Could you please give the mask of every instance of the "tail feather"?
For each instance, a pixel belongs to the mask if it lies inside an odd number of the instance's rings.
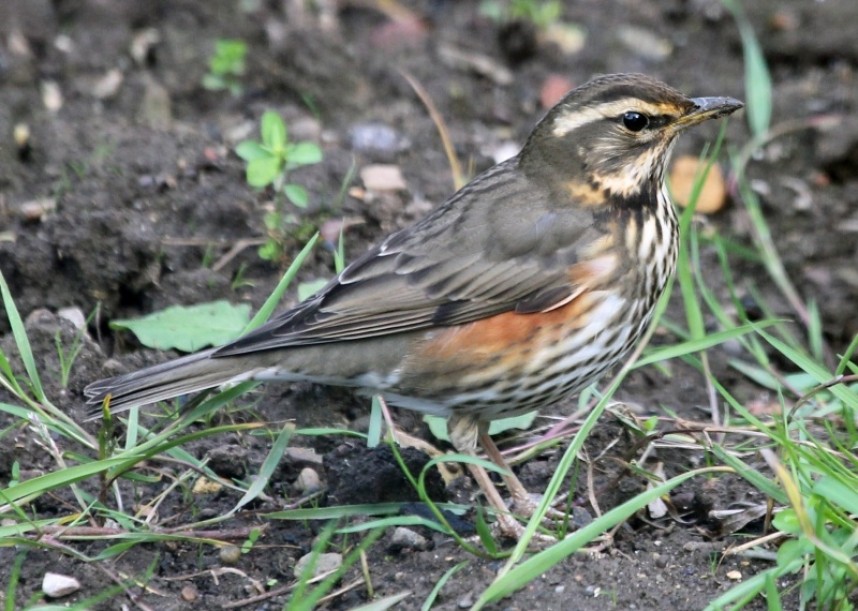
[[[88,405],[100,406],[106,397],[110,396],[111,411],[124,411],[135,406],[144,405],[219,386],[228,382],[246,373],[247,365],[242,366],[235,358],[210,358],[215,349],[200,352],[127,374],[94,382],[84,389]]]

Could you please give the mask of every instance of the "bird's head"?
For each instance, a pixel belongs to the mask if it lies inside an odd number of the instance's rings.
[[[525,171],[535,171],[553,183],[559,181],[569,185],[572,194],[586,200],[588,192],[594,202],[612,198],[628,198],[660,188],[672,146],[677,136],[685,129],[708,120],[728,115],[742,107],[744,103],[729,97],[690,98],[676,90],[648,76],[637,74],[619,74],[598,77],[568,93],[539,123],[521,153],[520,162]]]

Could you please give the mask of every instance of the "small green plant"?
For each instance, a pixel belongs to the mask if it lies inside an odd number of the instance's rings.
[[[560,19],[563,9],[563,4],[558,0],[484,0],[480,6],[480,14],[499,22],[520,20],[530,22],[539,29],[545,29]]]
[[[202,80],[203,87],[209,90],[216,91],[229,90],[231,94],[235,96],[240,95],[243,89],[240,80],[245,74],[245,59],[247,52],[247,44],[241,40],[227,39],[218,39],[215,44],[215,49],[209,60],[209,72],[205,74]]]
[[[263,218],[269,236],[259,250],[260,258],[277,262],[283,258],[287,234],[285,226],[299,223],[294,213],[286,210],[284,198],[296,208],[305,209],[309,202],[309,195],[303,186],[289,181],[290,172],[299,167],[319,163],[323,156],[319,146],[311,141],[289,142],[284,120],[274,111],[266,111],[261,118],[260,141],[247,140],[238,144],[235,151],[246,163],[246,179],[249,185],[256,188],[272,187],[275,192],[275,208]]]

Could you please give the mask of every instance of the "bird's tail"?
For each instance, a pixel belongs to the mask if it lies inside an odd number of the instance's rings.
[[[109,395],[111,412],[124,411],[135,406],[144,405],[219,386],[236,379],[247,373],[246,366],[240,366],[239,359],[227,358],[210,358],[216,349],[210,349],[127,374],[94,382],[84,389],[88,405],[99,406]]]

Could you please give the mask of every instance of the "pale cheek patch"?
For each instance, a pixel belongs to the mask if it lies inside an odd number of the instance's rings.
[[[596,173],[593,177],[598,186],[613,195],[628,198],[638,193],[642,185],[649,184],[651,177],[655,176],[659,179],[663,171],[661,165],[665,155],[663,147],[653,143],[650,147],[644,149],[643,153],[637,157],[626,161],[614,170],[601,173]]]

